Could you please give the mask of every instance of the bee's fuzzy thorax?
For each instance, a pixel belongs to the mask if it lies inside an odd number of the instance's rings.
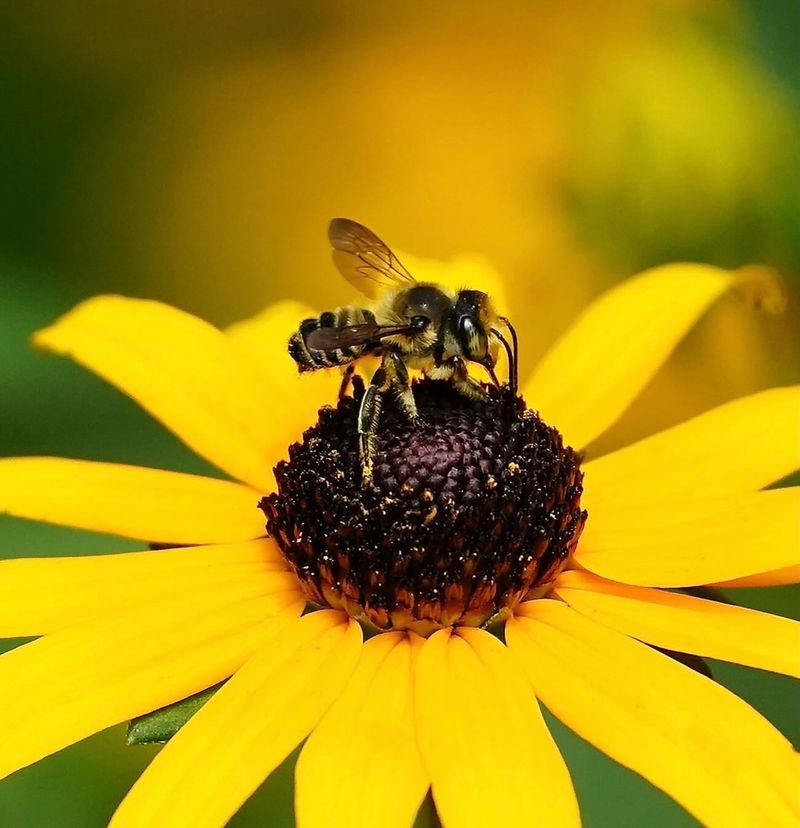
[[[507,390],[493,392],[488,400],[471,402],[446,383],[423,380],[413,388],[422,424],[411,424],[389,398],[378,439],[373,485],[363,485],[355,425],[363,385],[356,383],[353,397],[343,398],[338,407],[321,409],[319,423],[304,433],[303,441],[290,447],[290,460],[275,468],[279,492],[261,500],[269,533],[275,538],[288,564],[299,577],[311,601],[339,607],[381,629],[409,627],[424,634],[442,626],[483,623],[501,611],[512,609],[531,589],[550,582],[565,564],[580,534],[586,515],[580,506],[582,476],[577,455],[563,444],[560,436]]]

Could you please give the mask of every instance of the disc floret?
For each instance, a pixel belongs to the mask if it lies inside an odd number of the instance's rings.
[[[382,414],[372,486],[363,484],[355,423],[364,386],[357,381],[352,396],[320,411],[319,420],[289,451],[289,459],[276,466],[278,492],[261,500],[268,528],[312,603],[338,607],[380,629],[409,628],[425,634],[445,625],[483,625],[489,618],[511,611],[529,592],[550,583],[567,562],[587,518],[580,506],[582,475],[577,454],[563,444],[562,437],[508,390],[492,390],[488,400],[468,400],[446,383],[424,379],[413,386],[421,421],[412,423],[391,399]]]

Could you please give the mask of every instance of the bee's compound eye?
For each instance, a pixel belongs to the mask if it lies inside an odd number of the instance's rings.
[[[412,327],[414,328],[416,332],[421,332],[425,330],[430,323],[430,319],[424,316],[419,315],[412,317],[411,322]]]
[[[460,317],[459,322],[459,335],[460,343],[466,357],[471,360],[478,361],[482,361],[486,358],[488,346],[487,337],[471,316],[465,315]]]

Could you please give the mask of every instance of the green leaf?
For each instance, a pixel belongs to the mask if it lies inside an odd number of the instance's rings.
[[[163,743],[167,742],[217,691],[223,685],[220,683],[187,698],[134,719],[129,723],[127,731],[127,745],[133,745]]]
[[[714,679],[710,666],[706,660],[700,656],[692,654],[682,653],[651,645],[656,650],[683,664],[696,672],[709,678]]]
[[[675,591],[699,598],[714,601],[725,604],[731,604],[732,602],[721,589],[709,586],[694,586],[681,588]]]

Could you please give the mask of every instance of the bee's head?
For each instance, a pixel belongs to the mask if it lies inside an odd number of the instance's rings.
[[[496,361],[497,345],[490,338],[490,332],[497,323],[497,315],[490,297],[485,292],[463,289],[456,295],[455,310],[458,341],[465,358],[482,364],[492,369]]]

